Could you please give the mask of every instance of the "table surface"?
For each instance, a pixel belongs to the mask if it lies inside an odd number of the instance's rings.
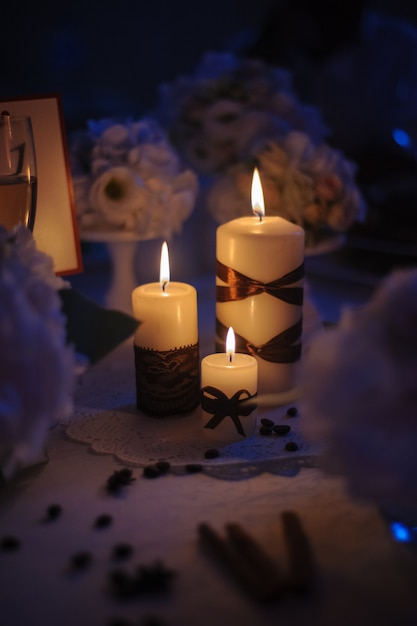
[[[105,489],[107,478],[123,466],[110,455],[95,454],[89,447],[69,440],[62,424],[49,431],[47,450],[49,461],[24,471],[0,490],[0,538],[15,537],[21,542],[18,550],[0,550],[0,623],[6,626],[101,626],[113,624],[164,624],[168,626],[206,626],[214,624],[319,626],[352,625],[407,626],[417,623],[417,555],[412,545],[394,542],[386,522],[372,503],[354,501],[347,493],[342,479],[327,476],[317,467],[306,468],[287,476],[265,473],[239,480],[216,479],[204,473],[181,475],[168,474],[151,480],[144,477],[139,468],[133,468],[134,482],[115,495]],[[286,510],[297,511],[311,544],[315,565],[315,586],[307,597],[289,596],[267,606],[257,603],[241,590],[232,576],[201,548],[197,530],[201,522],[208,522],[221,534],[228,522],[240,522],[285,572],[288,561],[280,514]],[[115,598],[110,592],[109,577],[116,567],[132,573],[138,565],[149,566],[159,561],[176,572],[169,592],[126,599]],[[359,304],[370,294],[370,287],[331,281],[317,278],[310,281],[311,297],[323,319],[335,318],[344,304]],[[128,542],[133,548],[133,555],[123,563],[115,563],[112,552],[117,544]],[[86,550],[92,555],[89,566],[76,571],[71,565],[72,556]],[[201,320],[205,334],[213,312],[213,304],[208,296]],[[55,520],[45,521],[47,506],[60,503],[63,513]],[[96,528],[96,519],[103,514],[110,514],[112,523],[108,527]],[[73,281],[75,286],[88,289],[88,275]],[[202,280],[203,301],[207,280]]]

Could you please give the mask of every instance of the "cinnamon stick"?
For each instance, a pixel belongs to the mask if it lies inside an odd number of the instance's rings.
[[[287,543],[289,567],[288,589],[300,594],[305,594],[311,591],[313,586],[314,572],[314,561],[311,546],[298,515],[292,511],[284,511],[282,514],[282,519],[284,535]]]
[[[267,554],[256,540],[238,523],[231,523],[226,526],[228,534],[229,541],[235,546],[245,560],[251,567],[256,575],[262,583],[265,600],[278,598],[284,589],[283,580],[280,569],[273,559]]]
[[[198,528],[202,543],[208,548],[229,571],[244,591],[249,594],[256,600],[261,602],[269,599],[269,593],[263,581],[250,563],[236,549],[231,543],[224,540],[206,523],[201,523]]]

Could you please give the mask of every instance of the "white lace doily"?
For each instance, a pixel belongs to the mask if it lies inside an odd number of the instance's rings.
[[[169,461],[173,473],[185,473],[187,464],[201,464],[204,472],[214,477],[226,479],[235,479],[267,472],[283,474],[294,474],[302,467],[315,465],[318,452],[303,440],[299,432],[301,414],[291,418],[286,415],[287,406],[258,409],[258,421],[266,416],[277,424],[288,424],[292,428],[286,436],[270,435],[261,435],[258,428],[254,435],[238,442],[225,445],[215,443],[206,438],[202,424],[199,407],[191,415],[158,419],[147,416],[136,410],[136,400],[133,345],[132,339],[120,346],[101,362],[87,370],[79,379],[75,397],[76,408],[72,416],[64,424],[66,433],[72,440],[89,445],[90,449],[98,453],[114,455],[120,462],[132,466],[143,467],[161,460]],[[221,453],[216,459],[206,459],[204,455],[206,450],[214,447]],[[298,444],[295,451],[286,451],[285,446],[290,440]]]

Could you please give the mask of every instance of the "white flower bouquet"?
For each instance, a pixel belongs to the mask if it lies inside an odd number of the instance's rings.
[[[172,141],[189,164],[208,180],[207,210],[219,224],[236,217],[250,214],[250,183],[254,167],[258,167],[261,176],[267,213],[282,216],[304,227],[307,246],[312,246],[325,234],[347,230],[353,222],[364,218],[365,204],[355,181],[355,165],[344,158],[342,153],[329,147],[324,141],[328,131],[317,108],[301,104],[292,87],[290,73],[255,60],[239,59],[233,54],[207,54],[192,77],[182,77],[172,84],[161,86],[159,106],[156,115],[166,129]]]
[[[216,175],[223,172],[229,167],[247,160],[269,137],[285,135],[289,130],[298,130],[307,134],[317,143],[329,132],[316,108],[302,104],[293,90],[291,73],[285,70],[273,67],[256,60],[242,59],[231,53],[210,53],[205,55],[192,76],[181,76],[171,84],[160,85],[159,100],[155,115],[167,131],[173,143],[191,166],[200,174]]]
[[[148,239],[157,237],[168,238],[174,233],[179,233],[185,220],[189,217],[193,209],[198,190],[198,179],[191,170],[184,167],[178,155],[170,143],[165,133],[154,119],[142,119],[138,121],[127,121],[120,123],[110,120],[88,121],[87,129],[73,134],[70,140],[70,159],[73,178],[76,207],[81,233],[127,233],[138,239]]]
[[[233,166],[223,176],[215,178],[208,194],[208,209],[216,221],[220,223],[239,217],[250,215],[250,187],[255,162],[260,171],[263,191],[268,215],[279,215],[305,228],[307,246],[314,246],[324,231],[345,232],[354,221],[363,220],[366,206],[354,181],[355,171],[354,164],[346,160],[341,153],[325,144],[315,145],[307,135],[299,131],[291,131],[281,140],[272,140],[266,143],[253,160]]]
[[[68,415],[72,409],[72,397],[75,369],[75,358],[73,350],[66,342],[66,319],[61,310],[61,301],[57,291],[67,284],[54,274],[52,258],[37,250],[32,234],[22,226],[12,233],[0,226],[0,469],[5,477],[11,477],[20,466],[34,463],[42,455],[48,428],[58,420]]]
[[[394,271],[381,285],[367,304],[359,309],[345,311],[338,327],[324,331],[313,339],[305,356],[303,370],[303,398],[302,405],[305,433],[310,439],[325,444],[324,466],[330,472],[344,476],[353,495],[368,498],[380,504],[411,504],[417,513],[417,331],[417,269]]]

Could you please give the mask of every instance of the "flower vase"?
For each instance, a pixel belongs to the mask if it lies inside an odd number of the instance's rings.
[[[132,315],[132,308],[131,295],[133,290],[138,284],[135,274],[135,258],[138,244],[138,240],[113,240],[105,242],[109,255],[111,263],[111,271],[110,284],[105,297],[105,306],[110,309],[115,309],[126,313]]]

